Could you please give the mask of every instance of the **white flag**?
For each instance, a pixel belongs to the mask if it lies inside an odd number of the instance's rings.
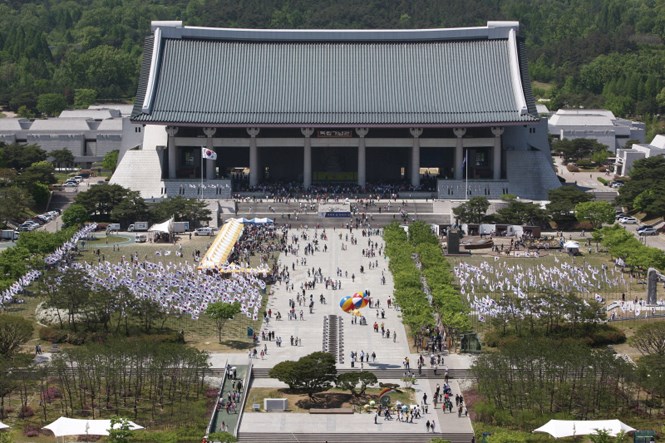
[[[202,158],[208,160],[215,160],[217,159],[217,155],[215,151],[202,147]]]

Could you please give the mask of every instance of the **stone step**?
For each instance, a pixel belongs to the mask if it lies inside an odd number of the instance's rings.
[[[238,434],[238,442],[243,443],[264,443],[268,441],[271,443],[291,443],[295,442],[304,443],[321,443],[325,442],[330,443],[370,443],[374,442],[381,443],[428,443],[434,438],[441,438],[449,441],[453,443],[469,443],[473,435],[469,433],[375,433],[315,433],[311,434],[295,433],[264,433],[242,432]]]
[[[391,369],[374,369],[370,368],[364,370],[374,373],[378,379],[401,379],[404,375],[404,369],[399,368]],[[423,368],[421,376],[416,368],[413,372],[417,378],[436,379],[443,379],[445,371],[441,369],[437,370],[437,374],[434,374],[434,370],[430,368]],[[449,369],[448,373],[450,379],[464,379],[473,378],[472,370],[466,369]],[[269,378],[269,374],[270,368],[259,368],[253,367],[252,372],[254,378]],[[357,371],[357,369],[345,368],[338,368],[338,374]],[[211,375],[215,375],[220,372],[223,372],[223,368],[210,368]]]

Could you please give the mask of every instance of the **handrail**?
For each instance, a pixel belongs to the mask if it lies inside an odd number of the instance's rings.
[[[252,374],[252,368],[253,364],[250,358],[244,381],[244,390],[239,410],[238,411],[238,418],[235,429],[234,428],[233,436],[237,438],[244,410],[248,396],[249,390]]]
[[[217,405],[218,407],[220,397],[223,395],[223,390],[228,374],[228,359],[227,359],[224,366],[224,371],[221,384],[218,392],[217,397],[211,416],[208,426],[206,430],[206,436],[216,431],[212,428],[216,417],[218,412]]]

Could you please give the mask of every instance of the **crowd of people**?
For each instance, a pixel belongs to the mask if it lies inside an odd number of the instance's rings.
[[[249,177],[245,175],[237,175],[232,177],[232,186],[234,193],[247,192],[260,193],[267,198],[282,201],[293,199],[304,199],[308,200],[350,198],[356,199],[370,195],[380,199],[397,198],[399,193],[410,192],[436,192],[438,178],[428,175],[421,176],[420,186],[413,186],[407,182],[379,183],[369,183],[362,187],[354,183],[331,184],[312,184],[309,188],[305,189],[302,182],[283,182],[263,183],[253,187],[249,185]],[[235,194],[233,198],[240,199],[244,198],[239,194]]]
[[[49,268],[57,265],[63,261],[68,256],[69,252],[76,249],[79,241],[88,237],[91,233],[95,231],[97,227],[96,223],[92,223],[83,227],[72,236],[72,238],[64,243],[53,252],[45,257],[44,261]],[[41,271],[32,269],[17,279],[11,286],[0,293],[0,308],[7,304],[18,303],[23,302],[18,296],[24,292],[27,287],[35,281],[42,275]]]
[[[85,263],[73,263],[67,266],[83,270],[92,286],[113,291],[124,285],[137,299],[148,299],[157,302],[166,313],[190,315],[194,319],[199,318],[205,311],[208,305],[215,302],[240,303],[242,313],[248,317],[258,319],[261,306],[261,293],[266,286],[263,280],[251,274],[234,273],[227,277],[197,271],[195,264],[183,263],[157,263],[139,259],[138,255],[132,255],[131,260],[115,263],[104,261],[95,264]]]
[[[574,293],[585,294],[602,303],[605,299],[598,294],[604,290],[624,287],[628,284],[621,269],[604,266],[597,267],[587,263],[576,264],[554,257],[555,265],[549,266],[541,263],[532,267],[520,264],[510,264],[506,261],[484,262],[477,266],[468,263],[460,262],[454,268],[455,275],[460,283],[462,294],[466,295],[467,299],[482,321],[487,318],[505,314],[507,309],[516,314],[514,305],[508,308],[499,305],[497,299],[505,294],[513,294],[521,299],[526,299],[530,293],[540,291],[544,288],[550,288],[563,293]],[[540,303],[547,303],[544,299]]]

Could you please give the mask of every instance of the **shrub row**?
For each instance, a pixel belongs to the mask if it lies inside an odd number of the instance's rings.
[[[394,223],[384,228],[384,238],[386,243],[385,252],[389,260],[389,268],[393,276],[395,288],[394,297],[402,312],[402,322],[408,326],[413,333],[417,333],[422,327],[433,326],[434,322],[433,310],[422,290],[419,272],[412,257],[416,250],[409,242],[405,231],[398,224]]]
[[[459,291],[454,285],[454,280],[451,266],[444,256],[437,237],[426,223],[416,222],[410,226],[410,233],[419,232],[418,238],[410,235],[410,241],[418,240],[415,247],[422,264],[422,273],[425,277],[432,294],[434,311],[437,313],[444,328],[449,335],[456,333],[470,331],[471,325],[468,315],[468,306],[463,300]]]

